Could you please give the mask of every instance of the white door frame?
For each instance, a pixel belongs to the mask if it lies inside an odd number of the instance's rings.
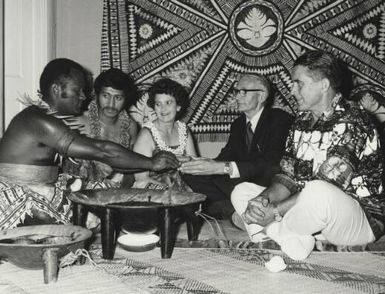
[[[39,88],[39,78],[42,70],[49,60],[53,59],[55,52],[55,10],[56,0],[5,0],[4,13],[4,79],[3,128],[6,128],[10,121],[24,106],[17,99],[25,93],[33,98],[37,97],[37,91]]]
[[[1,138],[4,132],[5,119],[4,106],[4,1],[0,1],[0,138]]]

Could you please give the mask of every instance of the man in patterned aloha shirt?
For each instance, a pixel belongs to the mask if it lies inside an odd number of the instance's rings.
[[[333,56],[321,51],[310,51],[298,58],[294,65],[292,76],[293,85],[292,92],[298,103],[299,113],[290,131],[286,146],[286,151],[281,163],[281,172],[274,177],[271,185],[267,188],[248,183],[239,184],[232,193],[232,201],[237,213],[241,216],[252,239],[265,233],[279,244],[284,252],[293,259],[305,259],[313,250],[315,242],[313,235],[320,233],[329,242],[336,245],[363,245],[375,241],[384,233],[384,223],[382,186],[381,177],[383,167],[378,135],[367,114],[354,102],[346,101],[341,94],[344,75],[342,66]]]

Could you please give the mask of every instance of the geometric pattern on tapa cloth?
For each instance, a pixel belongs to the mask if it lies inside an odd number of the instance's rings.
[[[191,279],[185,277],[177,273],[166,270],[160,267],[154,266],[141,261],[123,258],[115,258],[112,260],[106,260],[101,258],[101,249],[95,249],[91,251],[93,260],[97,263],[97,269],[102,269],[112,275],[116,275],[127,284],[131,285],[133,284],[140,288],[146,287],[151,293],[186,293],[215,294],[224,293],[207,284]]]
[[[58,179],[54,187],[49,189],[35,187],[35,189],[41,190],[42,194],[39,193],[30,189],[25,184],[24,186],[11,182],[11,180],[0,178],[0,230],[4,230],[13,228],[22,223],[27,215],[32,216],[32,209],[35,209],[43,213],[48,215],[58,223],[69,223],[72,212],[70,202],[64,195],[67,183],[67,177],[63,175],[59,175]],[[50,193],[50,201],[47,200],[45,193]]]
[[[39,187],[35,186],[33,191],[27,184],[23,185],[11,182],[11,180],[0,177],[0,231],[10,229],[16,227],[25,221],[26,216],[33,216],[32,210],[35,209],[49,216],[54,219],[56,223],[60,223],[69,224],[72,217],[71,201],[65,196],[68,190],[67,183],[71,182],[76,177],[66,174],[59,174],[57,180],[53,186],[43,184]],[[81,184],[86,189],[105,189],[109,186],[104,182],[88,180]]]
[[[294,60],[306,50],[321,49],[331,53],[345,62],[354,74],[355,83],[374,85],[383,89],[385,84],[385,2],[381,0],[288,0],[284,1],[262,0],[214,0],[208,1],[186,0],[104,0],[102,36],[101,70],[117,67],[132,75],[138,85],[149,84],[160,77],[166,76],[176,80],[188,88],[190,93],[190,106],[184,119],[188,124],[199,141],[214,140],[226,140],[231,122],[239,115],[231,90],[235,80],[243,73],[257,73],[268,77],[278,89],[274,106],[294,113],[296,108],[294,99],[290,95],[291,82],[290,75]],[[145,94],[132,110],[134,118],[140,123],[154,115],[147,107]]]
[[[234,249],[207,249],[218,254],[237,259],[262,266],[274,256],[278,255],[282,257],[287,265],[285,272],[325,281],[339,284],[366,293],[384,293],[385,289],[385,279],[374,275],[370,275],[352,272],[339,269],[322,265],[314,264],[304,261],[294,261],[281,252],[275,252],[273,255],[270,251],[260,250]]]

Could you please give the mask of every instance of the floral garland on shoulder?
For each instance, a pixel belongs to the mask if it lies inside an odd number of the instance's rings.
[[[68,116],[61,116],[57,115],[57,110],[55,109],[50,105],[42,99],[42,94],[38,93],[37,97],[33,98],[29,95],[26,93],[24,93],[17,98],[18,101],[26,107],[32,106],[36,106],[41,109],[45,110],[47,115],[51,115],[55,116],[59,118],[66,117],[70,117]]]
[[[151,132],[155,142],[159,149],[163,151],[167,151],[173,153],[177,155],[182,155],[185,153],[185,149],[187,144],[187,125],[184,123],[179,121],[175,121],[178,127],[178,136],[179,146],[176,148],[172,148],[168,146],[162,138],[158,130],[152,121],[144,124],[143,123],[143,127],[147,127]]]
[[[131,144],[131,137],[128,131],[130,129],[131,119],[125,110],[122,110],[119,114],[118,120],[120,124],[119,138],[119,142],[115,142],[125,147],[129,148]],[[101,123],[99,118],[98,107],[96,101],[92,101],[89,105],[88,113],[88,117],[90,121],[90,132],[89,136],[92,138],[104,139],[101,136]]]

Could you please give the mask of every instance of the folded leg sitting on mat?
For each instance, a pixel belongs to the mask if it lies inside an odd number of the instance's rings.
[[[320,232],[331,243],[337,245],[361,245],[373,242],[375,238],[365,213],[358,202],[337,187],[327,182],[319,180],[315,180],[307,183],[302,191],[295,195],[297,198],[294,205],[285,213],[281,221],[275,221],[264,227],[254,224],[245,224],[247,230],[253,242],[256,235],[263,236],[264,233],[278,243],[283,251],[291,258],[299,260],[304,259],[310,254],[314,247],[315,242],[313,234]],[[235,188],[232,194],[232,202],[237,213],[241,215],[245,212],[249,200],[260,194],[266,188],[250,183],[242,183]]]

